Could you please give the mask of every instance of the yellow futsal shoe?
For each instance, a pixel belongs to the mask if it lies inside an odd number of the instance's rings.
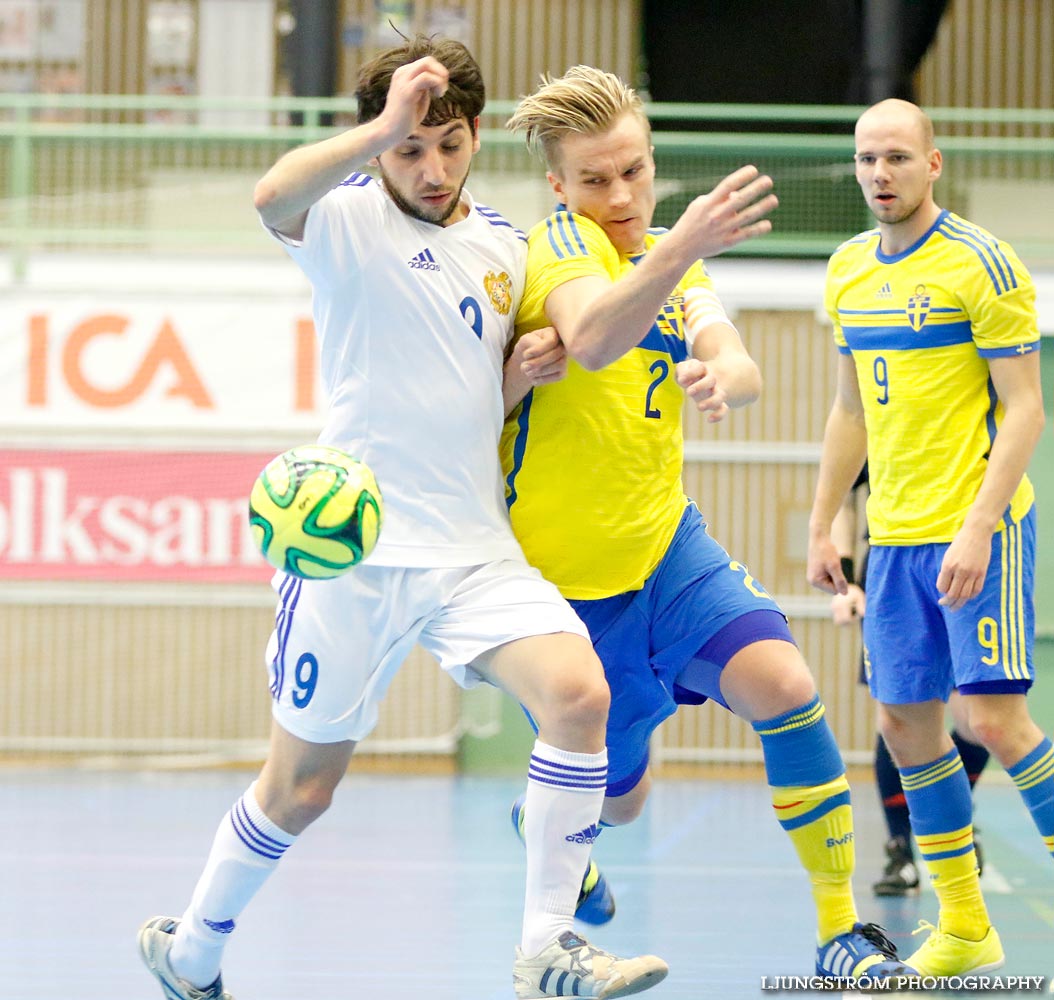
[[[915,968],[921,976],[945,977],[988,972],[1004,966],[1005,954],[997,931],[991,925],[982,940],[972,941],[948,933],[923,920],[913,934],[918,934],[929,929],[931,933],[919,949],[906,960],[907,964]]]

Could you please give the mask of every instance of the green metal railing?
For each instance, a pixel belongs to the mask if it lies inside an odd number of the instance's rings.
[[[287,148],[324,137],[353,123],[354,103],[348,99],[253,99],[94,95],[8,95],[0,95],[0,252],[8,252],[16,279],[25,274],[31,254],[59,249],[189,252],[199,248],[250,254],[268,250],[251,209],[252,184]],[[771,236],[745,244],[738,252],[764,256],[824,256],[843,239],[872,224],[853,178],[851,129],[862,108],[821,106],[651,104],[647,110],[653,122],[660,197],[655,224],[670,225],[690,199],[710,189],[716,180],[745,161],[774,176],[781,203]],[[1007,238],[1029,264],[1054,264],[1054,231],[1039,228],[1039,202],[1028,212],[1029,199],[1054,199],[1054,110],[936,109],[931,112],[947,160],[938,196],[942,205],[968,215]],[[474,176],[505,179],[506,204],[495,199],[494,207],[526,226],[515,191],[520,185],[544,185],[542,167],[525,153],[522,139],[501,128],[515,105],[506,101],[487,105]]]

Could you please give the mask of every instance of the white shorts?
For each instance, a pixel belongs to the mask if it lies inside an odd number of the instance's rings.
[[[508,559],[473,567],[409,568],[363,565],[336,579],[312,582],[277,572],[271,582],[279,596],[275,630],[267,645],[266,661],[270,670],[274,718],[283,729],[310,743],[328,743],[363,739],[377,724],[379,705],[396,673],[416,643],[420,643],[460,687],[474,687],[482,679],[469,665],[483,653],[505,643],[528,636],[567,632],[588,638],[588,631],[557,589],[524,561]]]

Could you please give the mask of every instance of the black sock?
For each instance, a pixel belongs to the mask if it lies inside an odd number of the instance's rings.
[[[952,730],[951,737],[959,753],[968,776],[969,782],[972,790],[990,758],[990,752],[983,745],[967,741],[957,730]]]

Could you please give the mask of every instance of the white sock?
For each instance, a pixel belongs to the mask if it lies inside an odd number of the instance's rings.
[[[549,945],[565,930],[571,930],[582,879],[593,842],[599,833],[598,822],[605,794],[607,770],[607,751],[593,754],[564,751],[539,741],[535,743],[530,763],[526,796],[524,833],[527,858],[527,874],[523,930],[521,948],[525,956],[532,957]]]
[[[223,949],[235,925],[235,920],[277,866],[279,859],[297,838],[282,830],[266,817],[258,805],[254,792],[256,785],[255,781],[220,822],[209,856],[190,903],[176,932],[169,958],[173,971],[196,988],[205,989],[219,977]]]

